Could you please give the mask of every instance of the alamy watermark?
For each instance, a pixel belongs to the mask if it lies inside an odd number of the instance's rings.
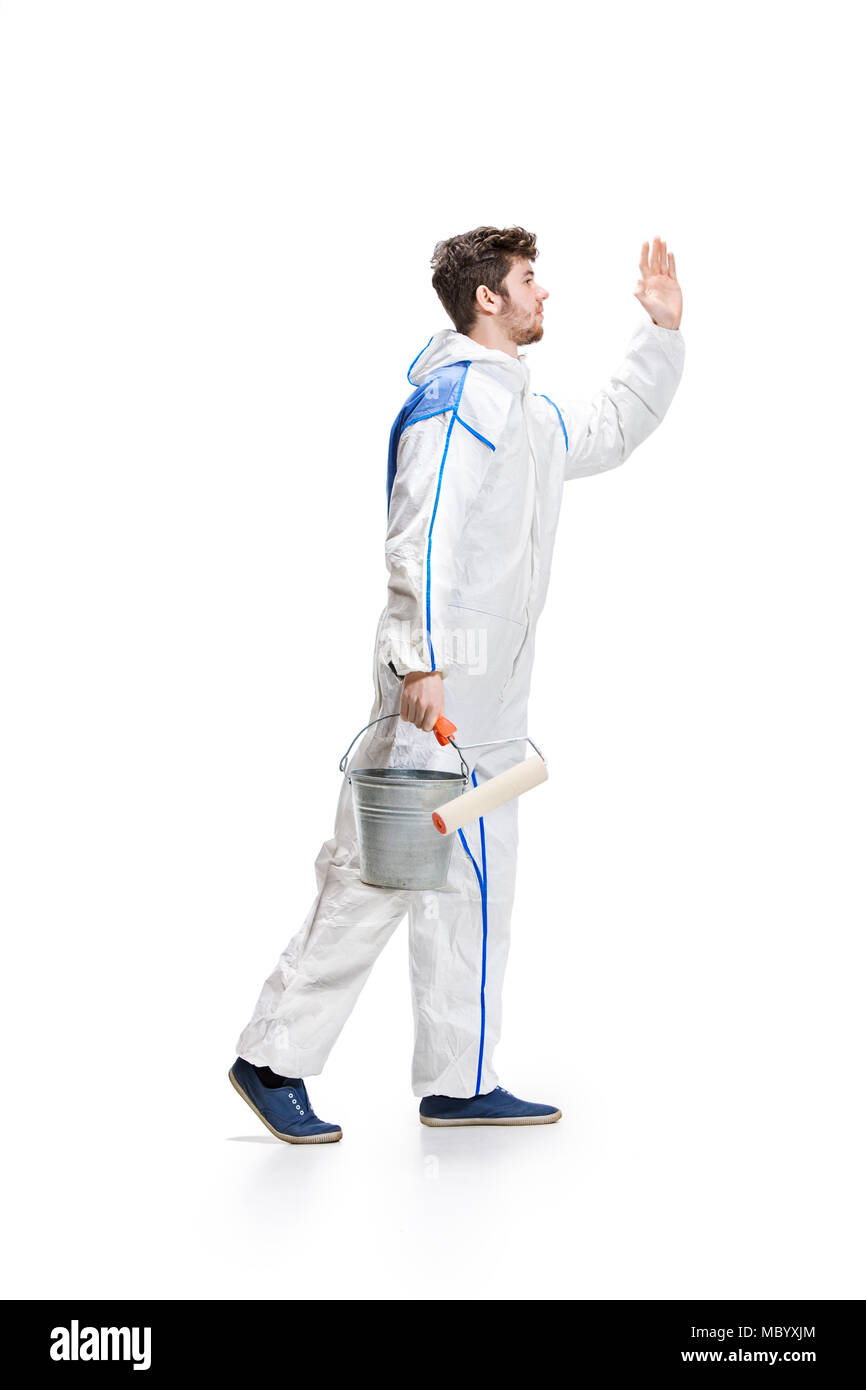
[[[393,620],[383,629],[382,645],[398,656],[402,665],[410,669],[424,669],[428,661],[431,644],[437,666],[447,665],[470,675],[484,675],[488,668],[488,632],[484,627],[431,627],[429,637],[427,629],[407,620]]]
[[[133,1370],[149,1370],[151,1365],[151,1327],[96,1327],[88,1325],[81,1327],[77,1319],[73,1319],[69,1327],[60,1326],[52,1329],[51,1336],[50,1357],[56,1361],[131,1361]]]

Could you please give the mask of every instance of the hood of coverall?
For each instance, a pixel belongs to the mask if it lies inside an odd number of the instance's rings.
[[[413,362],[407,374],[410,382],[416,386],[420,385],[434,372],[452,363],[467,360],[483,366],[503,384],[513,391],[518,392],[528,389],[530,377],[529,368],[525,360],[526,354],[522,353],[516,358],[501,350],[488,348],[468,336],[453,329],[444,329],[434,334],[427,345]]]

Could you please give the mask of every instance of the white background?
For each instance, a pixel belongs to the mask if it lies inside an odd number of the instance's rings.
[[[859,67],[852,5],[467,5],[106,2],[0,6],[0,163],[4,960],[4,1291],[7,1297],[863,1298],[863,1277],[863,303]],[[645,313],[634,297],[641,241],[663,235],[675,253],[684,296],[685,373],[667,419],[621,470],[567,486],[548,605],[540,625],[530,730],[551,762],[550,782],[521,802],[521,861],[498,1071],[509,1090],[562,1106],[563,1122],[547,1129],[426,1131],[410,1089],[411,1015],[404,926],[393,938],[311,1094],[317,1113],[344,1126],[341,1144],[303,1149],[273,1140],[229,1086],[226,1074],[263,980],[311,905],[314,855],[331,832],[342,751],[370,709],[373,634],[384,597],[384,483],[388,430],[408,391],[406,367],[446,318],[429,283],[434,242],[482,223],[516,223],[538,234],[537,278],[549,289],[544,342],[529,350],[534,390],[587,397],[604,385]]]

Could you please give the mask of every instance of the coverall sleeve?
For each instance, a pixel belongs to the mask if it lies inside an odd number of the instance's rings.
[[[472,434],[448,411],[416,422],[405,429],[399,440],[396,471],[390,498],[385,550],[388,573],[387,615],[382,635],[384,661],[391,661],[400,677],[411,671],[439,671],[445,677],[453,666],[448,609],[455,585],[457,549],[495,450]]]
[[[565,479],[579,478],[612,469],[625,461],[636,447],[646,439],[661,422],[674,396],[682,374],[685,351],[681,330],[670,330],[657,325],[648,316],[631,337],[625,357],[607,384],[587,402],[566,400],[560,407],[567,438]]]

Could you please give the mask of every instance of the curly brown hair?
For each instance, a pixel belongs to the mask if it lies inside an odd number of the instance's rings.
[[[522,258],[534,261],[538,254],[535,235],[518,226],[501,229],[490,226],[480,226],[471,231],[437,242],[431,263],[434,269],[432,284],[440,300],[458,332],[467,333],[473,327],[477,314],[476,290],[483,284],[494,293],[508,296],[502,285],[515,260]]]

